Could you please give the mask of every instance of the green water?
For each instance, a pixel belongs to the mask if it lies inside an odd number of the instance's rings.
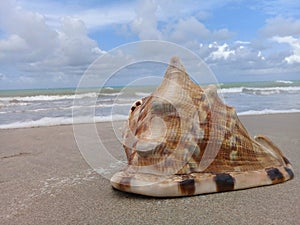
[[[125,88],[127,89],[134,89],[134,91],[147,92],[152,92],[157,87],[149,85],[150,86],[137,86],[123,87],[121,86],[105,87],[101,89],[96,87],[79,89],[73,88],[60,88],[38,89],[30,89],[8,90],[0,90],[0,97],[22,97],[27,96],[48,95],[73,95],[76,93],[87,93],[91,92],[102,93],[117,93],[121,91]],[[287,81],[283,82],[273,81],[266,81],[262,82],[241,82],[221,83],[218,87],[225,89],[229,88],[246,87],[253,87],[257,88],[262,87],[296,87],[300,86],[300,81]]]

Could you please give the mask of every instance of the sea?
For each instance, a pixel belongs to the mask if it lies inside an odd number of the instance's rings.
[[[150,94],[155,90],[156,86],[145,86],[119,87],[110,86],[112,87],[79,89],[73,88],[46,89],[6,90],[0,90],[0,129],[5,129],[46,126],[61,125],[77,123],[85,123],[92,120],[83,116],[74,120],[74,110],[85,107],[94,109],[93,122],[99,122],[125,120],[128,118],[128,113],[133,102]],[[300,112],[300,81],[280,80],[275,81],[257,82],[229,83],[223,83],[219,85],[218,93],[226,104],[235,107],[238,115],[249,115]],[[76,102],[74,100],[76,95]]]

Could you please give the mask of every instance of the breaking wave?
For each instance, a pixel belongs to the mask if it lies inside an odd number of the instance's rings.
[[[219,89],[218,92],[223,94],[230,93],[238,93],[252,95],[271,95],[284,93],[288,93],[290,94],[300,92],[300,87],[298,86],[294,87],[290,86],[286,87],[241,87],[227,88]]]

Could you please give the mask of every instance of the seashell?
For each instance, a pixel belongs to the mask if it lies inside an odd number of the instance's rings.
[[[229,191],[279,183],[286,181],[293,178],[293,171],[290,163],[277,146],[269,139],[262,135],[251,138],[236,114],[235,108],[225,105],[218,96],[216,87],[212,85],[202,88],[191,80],[178,57],[172,57],[161,85],[149,96],[135,102],[131,108],[127,124],[123,136],[123,144],[129,165],[124,170],[117,173],[111,178],[111,183],[114,188],[119,190],[148,196],[165,197],[186,196],[217,192]]]

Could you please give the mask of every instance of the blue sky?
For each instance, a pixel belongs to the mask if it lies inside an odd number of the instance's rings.
[[[0,89],[19,88],[75,87],[87,67],[98,57],[120,45],[135,41],[146,40],[160,40],[173,42],[189,49],[201,57],[210,67],[220,82],[274,80],[300,80],[300,2],[296,0],[271,0],[267,1],[225,0],[195,1],[147,0],[143,1],[49,0],[1,0],[0,5]]]

